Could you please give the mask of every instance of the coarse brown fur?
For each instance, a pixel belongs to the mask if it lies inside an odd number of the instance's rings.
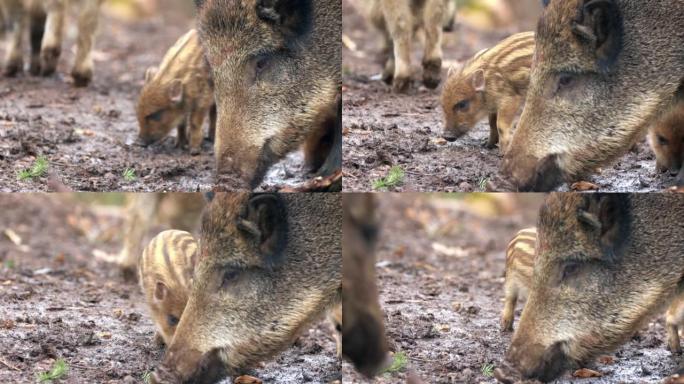
[[[7,0],[0,2],[1,14],[6,18],[5,22],[9,27],[10,31],[7,37],[9,41],[4,68],[4,76],[14,76],[24,70],[23,50],[23,42],[26,31],[30,32],[31,53],[30,68],[30,73],[34,75],[50,76],[55,72],[62,49],[66,8],[70,3],[74,3],[79,9],[77,22],[79,31],[77,41],[76,59],[71,74],[76,86],[81,87],[89,84],[93,76],[93,63],[92,54],[98,22],[100,6],[103,0]]]
[[[373,24],[383,35],[385,46],[383,50],[386,57],[383,78],[388,84],[392,84],[395,92],[405,92],[409,89],[411,77],[411,45],[418,31],[423,31],[425,35],[425,43],[423,59],[423,82],[427,88],[435,89],[441,81],[442,51],[442,38],[443,28],[448,25],[448,12],[455,12],[455,7],[449,4],[449,0],[372,0],[367,2],[362,6],[362,10]],[[455,15],[451,13],[452,21]]]
[[[340,194],[226,194],[218,193],[203,214],[200,242],[200,261],[197,267],[189,300],[162,365],[155,372],[152,382],[213,382],[225,374],[249,367],[271,358],[288,347],[301,332],[323,316],[341,301],[342,270],[341,241],[342,210]]]
[[[598,355],[612,351],[626,341],[648,321],[660,313],[684,288],[684,231],[681,218],[684,211],[684,195],[671,194],[598,194],[590,195],[559,193],[548,197],[540,212],[537,228],[536,260],[530,293],[507,356],[526,378],[536,378],[546,382],[553,380],[566,370],[585,363]]]
[[[181,148],[189,143],[190,153],[196,155],[200,154],[203,137],[202,129],[206,117],[214,105],[213,85],[210,69],[198,37],[197,32],[193,29],[181,37],[169,50],[163,59],[159,68],[152,67],[146,71],[145,84],[141,91],[136,110],[139,126],[139,136],[144,145],[148,145],[162,139],[174,128],[178,129],[176,145]],[[216,123],[215,115],[210,115],[209,137],[212,141]]]
[[[157,330],[155,338],[166,346],[170,343],[187,302],[191,287],[194,269],[198,259],[198,245],[192,234],[184,231],[168,230],[160,233],[152,239],[143,252],[139,265],[140,284],[151,312]]]
[[[195,2],[199,5],[198,28],[214,75],[218,117],[215,147],[218,176],[241,180],[245,185],[239,189],[250,189],[257,186],[272,165],[308,141],[304,161],[322,176],[332,175],[341,168],[342,133],[341,126],[341,2],[337,0],[279,0],[275,1],[253,0],[207,0]]]
[[[375,270],[375,245],[378,229],[377,219],[375,215],[375,200],[372,194],[350,194],[343,195],[343,308],[343,353],[346,358],[353,362],[358,371],[369,377],[378,374],[385,364],[388,354],[388,349],[382,312],[379,301]]]
[[[509,242],[506,252],[506,265],[504,289],[504,308],[502,312],[501,325],[502,331],[512,331],[515,313],[515,309],[518,299],[527,297],[531,283],[535,257],[536,231],[536,227],[530,227],[519,231],[513,239]]]
[[[679,186],[684,186],[684,101],[680,101],[670,112],[666,114],[653,126],[649,129],[649,142],[656,155],[656,169],[661,172],[669,172],[672,176],[676,176],[676,184]]]
[[[506,152],[513,133],[513,123],[523,104],[529,82],[530,68],[535,47],[534,32],[526,32],[513,35],[487,50],[480,52],[458,69],[450,69],[448,78],[442,92],[441,102],[445,117],[444,138],[452,142],[469,131],[482,119],[489,116],[490,134],[486,147],[491,149],[498,143],[502,153]]]
[[[541,16],[536,33],[537,45],[526,103],[509,151],[504,158],[503,171],[520,190],[551,190],[563,182],[575,180],[620,157],[645,135],[648,127],[672,105],[678,88],[684,79],[684,28],[673,27],[684,25],[684,3],[679,0],[646,1],[638,0],[551,0]]]

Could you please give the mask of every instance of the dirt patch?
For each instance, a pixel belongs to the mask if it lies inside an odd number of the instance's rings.
[[[210,190],[214,183],[214,167],[213,144],[206,139],[200,156],[190,156],[189,150],[176,148],[172,136],[146,148],[133,144],[138,128],[135,107],[146,69],[159,64],[167,49],[194,24],[193,15],[169,4],[155,17],[138,21],[123,20],[105,13],[102,17],[95,53],[96,64],[94,84],[84,89],[74,88],[68,75],[75,55],[72,49],[76,31],[69,27],[57,75],[50,78],[31,77],[27,74],[11,79],[0,77],[0,191],[45,191],[50,189],[47,176],[27,181],[18,180],[18,172],[31,167],[37,157],[44,156],[49,160],[49,174],[71,189],[81,191],[187,191]],[[259,189],[271,190],[277,187],[298,185],[307,178],[300,153],[294,153],[271,170]],[[133,177],[123,177],[127,170],[133,170]],[[4,51],[0,48],[0,57],[4,57]]]
[[[500,332],[500,316],[503,305],[503,277],[506,245],[519,229],[535,224],[537,209],[543,199],[541,195],[483,197],[463,196],[448,199],[409,194],[383,194],[378,197],[382,227],[378,243],[377,270],[388,338],[395,352],[402,351],[408,356],[409,364],[426,383],[497,383],[494,378],[484,373],[501,365],[513,334]],[[554,383],[660,383],[663,378],[675,371],[680,358],[672,356],[666,349],[666,334],[662,315],[602,363],[598,362],[590,368],[603,373],[603,378],[573,379],[568,373]],[[368,383],[355,372],[348,363],[343,364],[344,383]],[[373,383],[404,383],[407,371],[382,375]],[[516,326],[522,307],[520,303],[516,315]],[[463,198],[472,202],[465,205]],[[493,204],[496,209],[486,208]]]
[[[143,377],[162,361],[164,350],[153,342],[154,327],[138,285],[123,282],[115,268],[97,261],[92,255],[95,249],[107,252],[117,252],[120,248],[123,220],[121,208],[96,206],[62,195],[0,195],[0,322],[0,383],[35,383],[37,373],[48,371],[56,359],[64,358],[69,366],[69,374],[61,383],[144,383]],[[289,349],[276,359],[249,373],[268,383],[326,383],[340,379],[340,367],[330,325],[325,322],[312,328]],[[16,236],[6,234],[11,230]],[[223,383],[233,383],[229,378]]]
[[[393,166],[400,166],[405,172],[404,182],[389,189],[395,191],[453,191],[468,192],[488,190],[500,190],[507,185],[498,171],[503,159],[496,149],[490,150],[483,147],[489,133],[488,121],[481,122],[468,134],[451,144],[440,139],[443,123],[443,115],[439,101],[440,90],[429,90],[419,84],[421,55],[420,45],[416,45],[412,61],[415,67],[414,86],[408,95],[393,94],[390,88],[378,78],[383,68],[379,61],[380,35],[371,28],[353,7],[351,1],[344,1],[344,32],[356,45],[355,50],[343,47],[343,121],[344,143],[343,149],[344,189],[348,191],[372,191],[374,181],[385,177]],[[657,174],[655,170],[655,156],[645,142],[616,163],[589,179],[603,191],[659,191],[672,185],[675,181],[667,175]],[[446,34],[444,47],[445,63],[461,63],[482,49],[490,47],[511,34],[520,31],[515,28],[492,30],[480,30],[466,24],[458,24],[455,32]],[[568,186],[563,186],[560,190],[568,190]],[[447,71],[443,69],[443,80]]]

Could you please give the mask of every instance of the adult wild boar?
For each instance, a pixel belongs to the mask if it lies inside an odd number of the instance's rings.
[[[536,378],[546,382],[553,380],[562,374],[564,370],[584,363],[600,354],[610,352],[625,342],[652,318],[662,313],[670,302],[684,290],[684,195],[671,194],[608,194],[588,195],[559,193],[550,196],[540,210],[538,222],[537,252],[530,293],[507,357],[526,378]]]
[[[353,362],[360,372],[370,377],[378,373],[386,362],[388,354],[382,311],[379,304],[378,291],[376,283],[374,250],[378,229],[377,221],[375,217],[375,200],[373,194],[344,194],[342,199],[343,211],[342,237],[343,245],[343,320],[342,327],[343,353],[346,358]]]
[[[342,269],[340,233],[342,212],[339,194],[244,194],[217,194],[203,214],[200,241],[200,254],[189,299],[161,367],[156,370],[152,382],[212,383],[224,375],[249,367],[274,356],[291,345],[299,334],[341,301]]]
[[[238,179],[240,184],[253,188],[259,185],[268,169],[288,154],[304,145],[305,163],[320,176],[332,175],[341,168],[341,0],[195,0],[198,10],[198,26],[200,37],[213,72],[218,116],[215,149],[219,179]]]
[[[640,0],[545,0],[545,9],[539,21],[536,34],[537,44],[525,107],[508,153],[504,158],[503,172],[522,190],[551,190],[563,182],[581,177],[618,158],[630,149],[634,143],[644,137],[647,129],[673,102],[677,93],[684,94],[681,84],[684,77],[684,10],[684,2],[677,0],[644,1]]]

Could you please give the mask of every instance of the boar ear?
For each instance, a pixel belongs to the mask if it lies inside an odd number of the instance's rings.
[[[474,88],[477,92],[483,92],[485,89],[485,75],[484,70],[480,69],[476,71],[475,71],[472,76],[472,84]]]
[[[574,21],[572,27],[573,33],[582,41],[594,50],[599,68],[605,71],[609,70],[615,62],[622,49],[623,37],[623,24],[621,14],[618,6],[615,0],[585,0],[580,11],[578,20]]]
[[[304,34],[309,31],[312,23],[312,0],[256,0],[256,13],[259,18],[281,30],[284,33],[288,35],[299,36]]]
[[[165,284],[161,281],[157,281],[155,285],[154,296],[155,301],[160,302],[164,300],[166,298],[168,290]]]
[[[284,204],[280,196],[272,194],[258,194],[251,197],[248,203],[246,215],[238,220],[238,226],[255,244],[265,264],[268,268],[280,265],[283,261],[284,249],[286,245],[288,228],[286,209]]]
[[[194,0],[195,5],[197,9],[199,9],[203,6],[204,2],[204,0]]]
[[[550,2],[550,0],[542,0],[542,4],[544,8],[546,8]]]
[[[597,194],[590,196],[585,196],[583,204],[578,211],[578,221],[589,231],[596,234],[602,249],[611,259],[620,253],[628,237],[629,223],[629,211],[628,198],[623,194]]]
[[[157,73],[158,72],[158,68],[156,67],[150,67],[146,70],[144,80],[145,84],[148,84],[154,77]]]
[[[173,80],[169,87],[168,94],[170,101],[177,104],[181,104],[183,101],[183,85],[181,80],[177,79]]]

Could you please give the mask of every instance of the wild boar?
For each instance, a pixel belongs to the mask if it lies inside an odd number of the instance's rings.
[[[383,35],[385,42],[384,52],[386,56],[385,65],[382,78],[385,82],[392,85],[395,92],[406,92],[409,88],[411,80],[411,46],[417,31],[422,30],[425,35],[425,44],[423,60],[423,82],[426,87],[433,89],[437,87],[441,81],[442,53],[442,32],[446,22],[445,13],[455,12],[455,8],[449,8],[448,1],[442,0],[426,0],[422,1],[402,0],[371,0],[363,10],[370,21]]]
[[[138,271],[139,259],[143,251],[144,241],[148,233],[155,225],[161,225],[170,228],[192,232],[197,232],[201,213],[206,202],[202,194],[196,193],[136,193],[127,195],[127,203],[124,227],[124,244],[118,255],[111,261],[118,264],[124,277],[131,280],[135,278],[136,271]]]
[[[585,363],[600,354],[610,352],[626,341],[649,320],[662,313],[667,305],[682,292],[681,280],[684,275],[684,228],[681,223],[684,212],[684,196],[673,194],[601,194],[587,195],[567,193],[550,195],[540,210],[537,228],[536,259],[530,293],[507,356],[525,378],[535,378],[545,382],[552,381],[569,368]]]
[[[1,14],[5,16],[5,22],[9,26],[7,55],[4,66],[4,76],[14,76],[18,73],[23,71],[24,66],[23,55],[23,42],[26,30],[30,29],[31,56],[30,65],[30,73],[34,75],[50,76],[55,72],[61,53],[67,0],[7,0],[0,2]],[[78,31],[76,59],[71,74],[75,86],[80,87],[87,86],[93,78],[93,66],[92,51],[95,41],[95,34],[97,30],[100,6],[103,0],[72,0],[78,7]]]
[[[215,114],[209,112],[215,107],[210,69],[199,41],[197,31],[192,29],[180,38],[164,57],[159,68],[152,67],[147,70],[144,84],[136,109],[140,129],[139,136],[144,145],[148,145],[160,140],[168,134],[173,128],[177,128],[176,146],[181,148],[189,143],[190,153],[196,155],[200,154],[203,137],[202,129],[206,116],[210,116],[209,137],[213,140],[212,134],[215,130]]]
[[[166,345],[170,343],[187,302],[192,283],[192,279],[198,255],[198,245],[192,234],[184,231],[168,230],[160,233],[152,239],[143,252],[139,265],[140,284],[149,307],[157,330],[155,336],[158,342]]]
[[[661,172],[669,172],[672,176],[676,176],[676,184],[679,186],[684,186],[684,99],[676,105],[672,111],[668,113],[653,126],[649,131],[649,142],[656,155],[656,169]]]
[[[443,31],[448,32],[453,32],[455,28],[456,20],[457,4],[455,0],[443,0],[444,2],[443,21],[442,25],[443,27]]]
[[[342,138],[341,123],[341,2],[337,0],[248,0],[239,2],[234,0],[195,0],[198,10],[198,30],[213,73],[218,116],[215,146],[219,184],[223,178],[242,185],[230,187],[243,190],[258,186],[269,168],[288,154],[303,146],[306,166],[321,176],[331,176],[341,169]]]
[[[525,32],[511,36],[490,49],[481,51],[468,61],[459,69],[451,69],[440,99],[445,117],[444,138],[449,141],[454,141],[468,132],[482,119],[489,116],[490,134],[486,147],[492,149],[498,142],[501,153],[505,153],[513,135],[513,124],[523,104],[529,82],[530,68],[535,47],[534,32]]]
[[[684,24],[684,3],[679,0],[645,1],[637,0],[545,0],[546,5],[537,27],[537,43],[525,106],[509,151],[504,158],[503,173],[521,190],[551,191],[564,181],[573,181],[620,157],[645,135],[649,126],[674,103],[676,92],[684,97],[684,88],[680,88],[684,75],[684,28],[653,28],[655,26]]]
[[[203,214],[200,241],[200,255],[189,300],[163,362],[153,375],[152,382],[206,383],[271,358],[289,346],[300,333],[340,303],[342,290],[341,230],[342,212],[339,194],[229,194],[217,193]]]
[[[379,304],[378,289],[376,284],[374,248],[378,231],[378,224],[375,215],[375,200],[373,194],[359,194],[345,193],[342,198],[343,210],[342,238],[343,244],[343,325],[342,329],[343,339],[343,355],[353,363],[359,372],[369,377],[376,375],[386,364],[388,357],[388,346],[386,341],[383,314]]]
[[[502,314],[501,325],[502,331],[512,331],[514,319],[516,304],[519,298],[526,298],[531,284],[535,258],[535,248],[537,232],[535,227],[529,227],[519,231],[513,239],[509,242],[506,252],[506,265],[504,291],[505,293],[505,302]]]

